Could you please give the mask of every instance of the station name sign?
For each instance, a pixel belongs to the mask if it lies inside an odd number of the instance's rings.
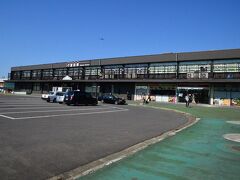
[[[90,64],[89,63],[77,62],[70,62],[72,63],[68,63],[67,62],[66,67],[79,67],[86,66],[90,66]]]

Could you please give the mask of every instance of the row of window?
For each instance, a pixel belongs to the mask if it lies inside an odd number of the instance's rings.
[[[75,79],[81,79],[83,78],[88,79],[92,77],[98,77],[106,79],[125,78],[129,79],[130,78],[135,78],[144,77],[144,75],[148,75],[153,77],[158,75],[165,74],[167,75],[172,74],[176,74],[177,70],[177,63],[153,63],[149,65],[147,64],[134,64],[122,66],[123,65],[109,66],[104,66],[102,69],[100,66],[96,67],[77,67],[71,68],[49,69],[41,70],[25,71],[19,72],[21,71],[12,72],[12,79],[21,79],[19,78],[26,79],[48,79],[52,78],[59,79],[67,75]],[[204,61],[196,63],[197,62],[185,62],[179,63],[178,70],[179,74],[200,73],[211,73],[209,72],[218,73],[229,73],[240,72],[240,60],[232,60],[227,63],[222,61],[216,61],[212,66],[210,61]]]

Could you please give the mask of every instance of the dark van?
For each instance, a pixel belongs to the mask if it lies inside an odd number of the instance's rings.
[[[67,92],[66,93],[64,98],[64,102],[68,105],[72,105],[70,104],[77,105],[97,105],[98,103],[97,98],[91,97],[93,96],[89,93],[78,91],[69,91]]]

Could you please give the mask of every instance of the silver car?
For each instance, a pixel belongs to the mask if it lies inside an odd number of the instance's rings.
[[[57,91],[53,92],[53,93],[48,95],[47,102],[53,102],[53,103],[57,102],[57,97],[59,93],[63,93],[61,92],[55,92]]]
[[[64,101],[65,93],[63,92],[57,92],[56,95],[56,102],[60,103],[61,105]]]

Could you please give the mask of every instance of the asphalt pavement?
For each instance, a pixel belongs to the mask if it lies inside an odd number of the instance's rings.
[[[10,179],[46,179],[78,167],[85,164],[122,150],[128,147],[161,134],[167,131],[175,128],[187,122],[187,119],[182,115],[175,112],[124,105],[118,105],[100,104],[97,106],[68,106],[60,104],[47,103],[39,98],[28,96],[10,96],[0,95],[0,174],[1,180]]]

